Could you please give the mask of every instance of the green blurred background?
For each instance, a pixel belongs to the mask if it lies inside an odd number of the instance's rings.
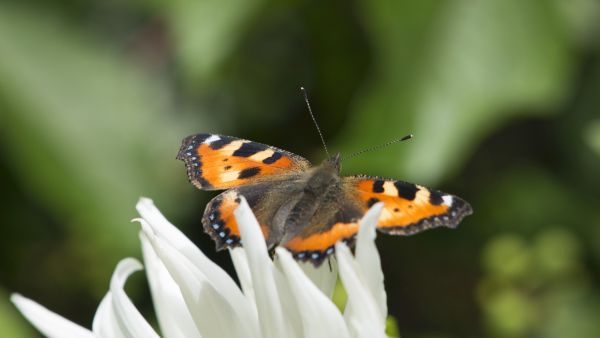
[[[182,137],[198,132],[225,133],[281,147],[318,163],[325,157],[298,88],[308,87],[313,108],[332,150],[347,153],[411,133],[414,140],[344,162],[344,174],[363,173],[397,178],[439,188],[467,199],[476,211],[456,230],[439,229],[408,238],[380,236],[378,240],[385,274],[390,314],[397,319],[402,337],[600,337],[600,4],[597,0],[413,1],[292,1],[239,0],[111,1],[92,0],[0,1],[0,337],[37,337],[8,301],[10,292],[20,292],[88,328],[117,261],[126,256],[140,257],[134,206],[139,196],[152,197],[159,208],[212,258],[231,271],[228,254],[214,252],[214,243],[201,231],[200,220],[205,204],[215,193],[197,191],[187,181],[184,166],[174,159]],[[135,275],[127,290],[144,314],[152,318],[152,306],[142,273]]]

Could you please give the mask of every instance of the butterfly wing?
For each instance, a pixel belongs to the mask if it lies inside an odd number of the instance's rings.
[[[303,227],[282,245],[292,252],[295,258],[299,260],[310,261],[317,266],[321,264],[325,258],[333,253],[335,243],[340,240],[352,244],[359,227],[359,221],[372,205],[378,202],[383,202],[384,206],[377,227],[381,231],[392,234],[409,235],[431,228],[441,226],[456,227],[463,218],[473,212],[470,205],[465,201],[455,196],[421,186],[400,181],[361,176],[342,177],[341,188],[335,200],[323,202],[308,226]]]
[[[315,266],[319,266],[326,258],[334,253],[335,249],[335,243],[341,240],[350,245],[354,244],[355,237],[359,227],[359,222],[364,212],[355,202],[342,196],[336,196],[336,199],[323,202],[319,207],[309,224],[300,228],[295,232],[291,229],[287,229],[286,237],[283,238],[282,245],[291,252],[294,257],[298,260],[312,262]]]
[[[292,153],[270,146],[259,143],[228,136],[211,134],[197,134],[186,137],[183,141],[177,157],[185,163],[189,180],[197,187],[204,190],[218,190],[260,182],[266,180],[272,179],[274,175],[284,175],[302,172],[310,167],[310,163],[305,159]]]
[[[344,189],[348,198],[355,200],[364,213],[374,204],[378,202],[384,202],[384,207],[377,226],[379,230],[387,233],[401,235],[411,235],[432,228],[442,226],[453,228],[457,226],[465,216],[472,214],[472,208],[467,202],[458,197],[418,185],[401,181],[365,176],[343,177]]]
[[[301,186],[295,183],[301,175],[286,175],[285,179],[260,183],[232,188],[218,195],[210,201],[206,208],[202,221],[205,232],[215,240],[218,250],[230,247],[240,246],[240,233],[237,222],[234,216],[234,212],[241,202],[241,196],[244,196],[257,219],[269,248],[277,244],[283,235],[281,227],[276,226],[280,223],[277,216],[278,211],[290,201],[290,196],[294,195]]]

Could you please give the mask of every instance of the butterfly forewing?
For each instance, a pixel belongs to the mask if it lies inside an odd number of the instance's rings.
[[[472,213],[471,206],[463,200],[455,196],[414,184],[401,181],[375,177],[359,176],[343,177],[345,189],[349,197],[357,200],[365,212],[374,204],[380,202],[385,203],[378,224],[378,229],[391,234],[408,235],[439,226],[456,227],[464,217]]]
[[[197,187],[204,190],[217,190],[251,184],[272,179],[277,176],[304,171],[310,167],[310,163],[302,157],[280,149],[259,143],[228,136],[211,134],[198,134],[187,137],[183,140],[177,159],[185,161],[189,180]]]

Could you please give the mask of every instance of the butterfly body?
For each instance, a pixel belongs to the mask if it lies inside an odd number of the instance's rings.
[[[177,158],[185,162],[190,180],[196,187],[207,190],[228,189],[211,200],[207,206],[202,221],[205,231],[215,240],[218,249],[241,245],[239,230],[233,212],[244,196],[255,214],[269,248],[279,245],[286,247],[299,260],[308,260],[318,265],[333,252],[335,243],[340,239],[351,244],[358,229],[358,221],[374,203],[383,202],[384,206],[378,226],[379,230],[390,234],[409,235],[437,226],[455,227],[464,217],[472,212],[468,203],[457,197],[406,182],[366,176],[353,176],[345,177],[340,175],[340,155],[336,154],[318,166],[312,167],[308,161],[299,156],[271,146],[227,136],[207,134],[196,134],[184,139]]]

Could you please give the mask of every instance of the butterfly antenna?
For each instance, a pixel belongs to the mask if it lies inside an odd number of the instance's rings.
[[[413,137],[412,133],[401,138],[386,142],[386,143],[370,147],[354,153],[348,156],[343,158],[344,160],[347,159],[353,158],[364,153],[373,151],[381,149],[393,144],[404,141],[409,140],[413,138]]]
[[[311,117],[315,125],[320,137],[325,150],[328,157],[331,157],[328,151],[328,149],[326,145],[324,137],[321,131],[313,113],[310,105],[307,92],[305,88],[303,87],[299,87],[302,92]]]

